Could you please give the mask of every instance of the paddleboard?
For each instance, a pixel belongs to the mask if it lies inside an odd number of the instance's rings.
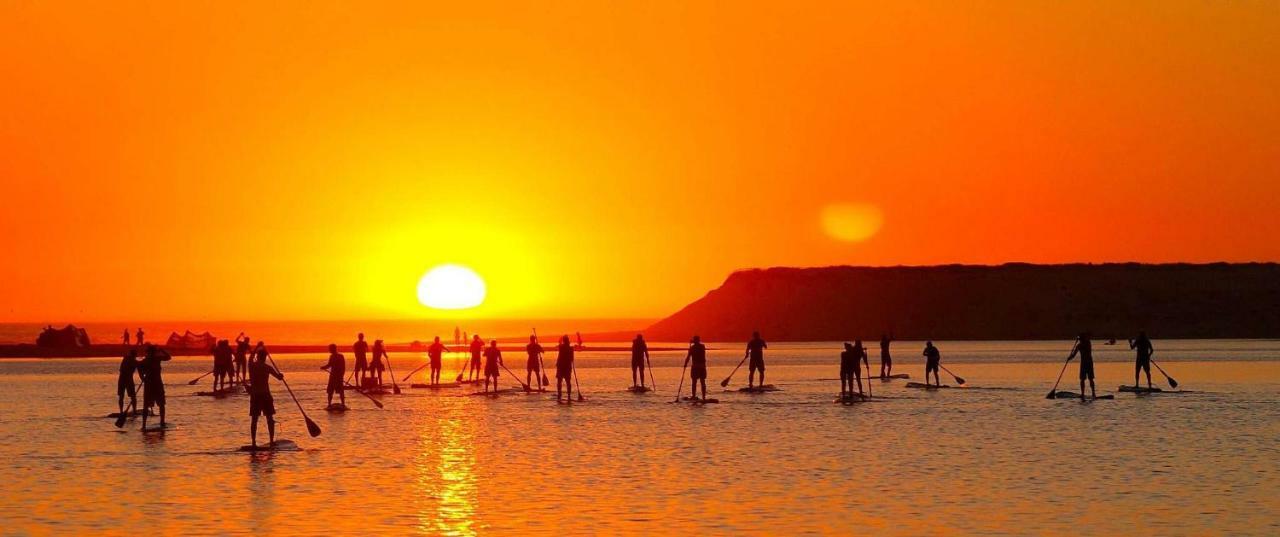
[[[196,396],[217,397],[223,397],[240,393],[244,393],[242,387],[233,387],[212,391],[199,391],[195,393]]]
[[[1054,399],[1080,399],[1080,394],[1067,391],[1058,391],[1055,395]],[[1086,398],[1088,400],[1110,400],[1115,399],[1114,393],[1101,396]]]
[[[910,382],[905,385],[906,388],[923,389],[931,390],[943,388],[953,388],[948,385],[943,385],[939,386],[935,385],[931,385],[923,383],[914,382]]]
[[[241,446],[237,451],[246,452],[275,451],[299,451],[299,447],[294,441],[290,440],[280,439],[271,444],[249,445]]]
[[[737,390],[738,392],[751,393],[762,393],[780,391],[782,390],[771,384],[763,385],[751,387],[744,387]]]
[[[1150,388],[1138,386],[1125,386],[1123,385],[1119,387],[1119,392],[1130,393],[1162,393],[1165,391],[1160,388]]]
[[[410,387],[416,389],[437,389],[454,388],[461,387],[461,383],[454,383],[443,383],[434,385],[430,384],[416,383],[411,385]]]
[[[846,396],[842,397],[838,395],[833,399],[833,403],[842,404],[849,404],[869,402],[869,398],[861,397],[856,395],[850,396]]]
[[[686,396],[682,397],[682,401],[692,404],[710,404],[719,403],[718,399],[712,398],[700,399]]]
[[[873,377],[885,382],[897,379],[909,379],[911,375],[907,374],[894,374],[889,376],[879,377]]]
[[[324,410],[331,412],[343,412],[349,410],[349,407],[343,404],[339,403],[334,403],[325,407]]]
[[[154,432],[162,432],[167,430],[171,430],[176,428],[175,424],[171,422],[168,422],[163,425],[158,424],[150,424],[146,427],[140,430],[145,433]]]
[[[501,395],[519,393],[524,391],[518,388],[507,388],[509,389],[493,390],[486,392],[482,391],[472,392],[462,396],[491,396],[495,397]]]
[[[645,386],[632,386],[627,388],[627,392],[638,393],[647,393],[653,391],[653,389],[649,387]]]
[[[143,415],[145,411],[146,416],[156,416],[157,413],[146,410],[133,410],[133,411],[126,413],[126,417],[139,417]],[[106,415],[107,418],[119,418],[121,415],[121,413],[117,412]]]

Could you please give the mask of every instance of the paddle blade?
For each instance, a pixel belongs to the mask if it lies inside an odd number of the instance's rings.
[[[304,417],[308,431],[311,437],[316,437],[320,436],[322,432],[319,426],[312,420],[308,417]]]
[[[580,392],[577,398],[577,400],[580,402],[585,402],[585,398]]]
[[[401,395],[401,390],[397,385],[393,385],[393,393],[397,395]]]
[[[961,377],[955,376],[953,375],[955,380],[957,384],[962,385],[966,384],[966,380]]]
[[[370,398],[370,399],[375,405],[378,409],[383,409],[384,407],[383,403],[379,401],[376,399]]]
[[[1052,390],[1046,395],[1045,399],[1055,399],[1056,397],[1056,390]]]
[[[188,382],[188,385],[193,385],[197,384],[200,379],[199,377]]]
[[[115,424],[115,428],[122,428],[125,423],[127,418],[128,412],[122,412],[120,416],[116,419]]]
[[[1171,377],[1166,377],[1166,378],[1168,382],[1171,387],[1177,389],[1178,385],[1177,381]]]
[[[456,382],[462,382],[464,377],[464,373],[459,373],[456,378],[455,381]]]
[[[730,378],[725,378],[720,384],[721,387],[727,387],[730,381]]]

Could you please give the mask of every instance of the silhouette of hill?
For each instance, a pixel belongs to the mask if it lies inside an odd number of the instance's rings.
[[[1158,338],[1280,338],[1280,265],[1272,263],[1151,264],[1123,264],[1014,265],[980,266],[773,268],[735,272],[717,289],[645,330],[646,337],[656,341],[684,341],[695,333],[710,341],[743,341],[757,328],[769,340],[877,340],[885,331],[900,339],[1066,339],[1085,329],[1098,338],[1131,336],[1141,329]]]

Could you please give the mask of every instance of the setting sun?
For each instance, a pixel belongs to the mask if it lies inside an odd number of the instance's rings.
[[[418,283],[417,294],[420,304],[434,309],[454,310],[472,308],[482,304],[486,295],[486,287],[482,278],[471,269],[458,265],[447,264],[435,267],[426,273]]]

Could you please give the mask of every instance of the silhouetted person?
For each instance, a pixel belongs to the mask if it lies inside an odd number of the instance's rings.
[[[142,427],[146,429],[147,413],[154,406],[158,406],[161,427],[165,425],[166,408],[165,393],[162,374],[162,362],[172,360],[171,354],[155,345],[147,345],[145,355],[140,365],[139,371],[143,379],[144,399],[143,420]]]
[[[448,348],[441,343],[440,338],[436,336],[432,344],[428,347],[427,352],[429,357],[431,370],[430,381],[432,385],[438,384],[440,378],[442,366],[442,354],[445,352],[452,352]]]
[[[482,376],[482,357],[484,350],[484,343],[478,334],[472,338],[469,348],[471,356],[470,361],[469,376],[469,380],[474,380],[478,377]]]
[[[284,375],[266,361],[268,354],[264,346],[257,351],[254,362],[250,365],[249,370],[251,386],[250,391],[251,444],[256,447],[256,438],[259,416],[266,415],[269,435],[269,445],[274,444],[275,422],[274,418],[275,410],[269,386],[269,378],[273,376],[283,381]]]
[[[250,348],[250,339],[242,333],[236,339],[236,347],[234,360],[235,362],[235,374],[240,383],[244,384],[247,379],[247,359]]]
[[[368,344],[365,342],[363,333],[358,333],[358,339],[353,345],[353,352],[355,359],[354,369],[353,374],[356,379],[356,386],[360,387],[364,387],[364,379],[369,370],[368,363],[366,357],[368,350]]]
[[[707,392],[706,383],[707,372],[706,361],[706,349],[700,340],[700,336],[695,335],[692,340],[686,356],[685,365],[690,367],[690,377],[692,381],[692,389],[691,393],[692,399],[697,400],[697,388],[700,381],[704,400]]]
[[[117,387],[118,401],[121,415],[125,413],[124,397],[127,394],[130,400],[129,406],[136,409],[137,405],[136,396],[136,389],[133,377],[139,366],[136,350],[130,350],[123,358],[119,367],[119,373]],[[126,338],[128,333],[126,330]]]
[[[122,339],[123,345],[127,347],[130,345],[130,334],[127,328],[123,332]]]
[[[892,361],[890,353],[890,345],[893,339],[888,335],[883,333],[880,342],[881,357],[880,378],[886,378],[892,375]]]
[[[840,367],[839,374],[841,385],[841,396],[842,400],[852,396],[854,384],[854,376],[859,366],[857,357],[853,347],[850,343],[844,342],[844,349],[840,354]],[[858,389],[859,396],[861,394],[861,387],[859,382]]]
[[[927,341],[926,346],[922,354],[926,359],[925,377],[926,385],[929,385],[929,374],[932,372],[937,386],[941,386],[939,374],[940,364],[940,351],[933,345],[932,341]]]
[[[370,375],[376,379],[377,385],[381,389],[383,380],[383,372],[386,368],[385,359],[388,359],[387,354],[383,345],[383,340],[375,340],[372,351],[372,359],[369,367],[370,371]]]
[[[1091,395],[1096,399],[1095,379],[1092,352],[1092,345],[1088,333],[1081,333],[1074,348],[1068,358],[1068,362],[1078,354],[1081,359],[1079,372],[1080,388],[1080,396],[1082,401],[1086,399],[1084,393],[1085,382],[1087,378],[1089,384]]]
[[[637,386],[637,374],[639,381],[638,386],[645,387],[645,373],[646,361],[649,356],[649,352],[645,341],[642,334],[637,334],[632,343],[631,350],[631,366],[633,381],[633,386]]]
[[[484,369],[485,383],[485,387],[484,391],[487,392],[491,378],[495,389],[493,390],[498,391],[498,379],[500,375],[500,368],[503,364],[501,351],[496,340],[491,340],[490,345],[485,351],[484,354],[486,360]]]
[[[135,345],[140,346],[144,344],[144,332],[142,328],[138,328],[135,339]]]
[[[1134,387],[1139,386],[1139,376],[1140,372],[1145,372],[1148,388],[1154,388],[1151,376],[1151,357],[1154,352],[1153,345],[1143,330],[1139,334],[1136,340],[1129,340],[1129,344],[1130,348],[1136,350],[1135,376]]]
[[[462,339],[461,332],[459,327],[455,326],[454,339],[455,345],[461,345],[463,341]]]
[[[576,337],[577,347],[576,345],[577,350],[581,350],[584,348],[583,343],[583,339],[580,332],[576,332]]]
[[[526,384],[533,384],[530,380],[531,375],[537,384],[539,391],[543,391],[543,386],[540,363],[544,349],[538,342],[536,336],[532,335],[529,338],[530,342],[526,347],[527,358],[526,371]]]
[[[572,401],[572,384],[574,356],[575,349],[570,342],[569,336],[567,334],[561,337],[560,343],[557,349],[558,353],[556,363],[557,395],[557,402],[561,401],[561,389],[562,381],[566,391],[566,401]]]
[[[338,353],[336,344],[330,344],[328,362],[319,369],[329,371],[328,383],[326,389],[327,403],[330,407],[333,403],[332,398],[336,392],[340,398],[340,402],[345,408],[345,393],[344,388],[345,366],[345,358],[342,354]]]
[[[859,396],[863,396],[863,388],[861,380],[861,371],[863,366],[866,366],[869,372],[869,361],[868,354],[861,340],[855,340],[852,350],[854,363],[852,369],[852,374],[857,385]],[[870,378],[868,378],[868,385],[870,382]]]
[[[214,390],[224,389],[229,387],[229,382],[233,373],[233,356],[234,352],[231,348],[228,340],[221,340],[215,345],[214,352]]]
[[[758,370],[760,374],[760,385],[763,386],[765,382],[764,348],[767,348],[767,344],[760,336],[759,332],[756,331],[746,346],[746,353],[750,356],[749,367],[749,379],[748,388],[752,387],[756,371]]]

